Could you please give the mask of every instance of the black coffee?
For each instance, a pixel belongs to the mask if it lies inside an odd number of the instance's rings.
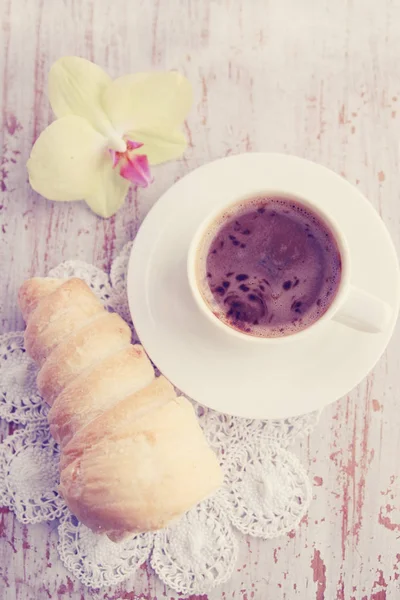
[[[229,209],[217,219],[204,237],[198,256],[198,269],[200,288],[204,298],[216,316],[231,327],[257,337],[277,337],[289,335],[309,327],[325,313],[335,297],[341,278],[341,257],[335,238],[326,223],[309,208],[294,200],[282,197],[262,197],[244,201]]]

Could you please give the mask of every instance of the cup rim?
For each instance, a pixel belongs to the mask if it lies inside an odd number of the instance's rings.
[[[196,230],[190,244],[187,256],[187,276],[192,295],[200,311],[210,322],[221,330],[243,341],[261,344],[282,343],[302,339],[317,330],[333,317],[343,303],[350,286],[351,270],[350,255],[347,242],[335,219],[311,200],[294,193],[281,190],[261,190],[260,192],[243,195],[224,204],[208,214],[202,221]],[[327,224],[334,237],[339,249],[341,260],[341,277],[335,297],[326,311],[314,323],[302,330],[279,337],[267,337],[255,336],[231,327],[216,316],[205,300],[200,290],[196,274],[196,263],[199,246],[208,229],[216,219],[226,211],[243,202],[259,197],[274,197],[272,196],[292,199],[304,205],[317,214],[320,219]]]

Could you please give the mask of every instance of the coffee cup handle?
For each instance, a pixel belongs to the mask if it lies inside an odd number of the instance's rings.
[[[347,296],[343,303],[333,317],[334,320],[356,330],[371,333],[378,333],[384,330],[388,324],[392,313],[392,310],[386,302],[367,292],[353,286],[350,286]]]

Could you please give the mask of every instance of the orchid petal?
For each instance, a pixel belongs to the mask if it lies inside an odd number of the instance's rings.
[[[53,111],[58,118],[73,114],[85,118],[97,131],[115,142],[115,149],[123,152],[125,148],[122,144],[121,136],[118,136],[103,108],[101,99],[105,91],[112,81],[110,77],[98,66],[91,62],[82,58],[73,56],[62,58],[55,62],[51,68],[49,75],[49,98]]]
[[[118,164],[120,153],[112,149],[109,149],[109,153],[112,160],[112,166],[114,167]]]
[[[141,152],[147,155],[150,164],[155,165],[178,158],[184,153],[187,143],[185,136],[182,131],[160,128],[158,128],[157,133],[140,129],[128,132],[126,136],[142,142],[143,146]]]
[[[96,172],[96,185],[90,194],[86,195],[84,199],[92,210],[98,215],[105,218],[112,217],[122,205],[124,201],[130,185],[129,181],[120,176],[118,165],[114,170],[112,159],[106,150],[101,157],[100,163]]]
[[[159,128],[173,130],[181,126],[187,115],[192,103],[192,89],[188,79],[176,72],[155,72],[153,73],[142,73],[121,77],[112,82],[103,92],[103,107],[117,131],[121,133],[140,128],[141,130],[156,133]]]
[[[126,142],[128,152],[130,150],[134,150],[142,147],[143,145],[143,143],[142,142],[138,142],[130,139],[127,139]]]
[[[91,192],[95,187],[99,160],[105,148],[106,140],[83,118],[71,115],[55,121],[42,132],[33,147],[27,165],[30,183],[33,189],[48,199],[60,201],[81,199]],[[108,156],[109,161],[111,166],[111,160]]]
[[[140,187],[147,187],[153,180],[150,171],[148,159],[146,155],[133,155],[129,156],[124,156],[121,160],[120,165],[120,175],[126,179]]]

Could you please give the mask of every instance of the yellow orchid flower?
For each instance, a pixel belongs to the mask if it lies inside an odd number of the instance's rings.
[[[192,105],[192,90],[189,81],[177,72],[157,72],[128,75],[112,80],[98,65],[79,57],[63,57],[53,64],[49,76],[49,99],[57,120],[45,129],[34,144],[27,165],[31,187],[48,199],[58,201],[85,200],[93,211],[103,217],[111,217],[124,202],[130,183],[145,187],[152,181],[148,164],[155,165],[179,157],[186,149],[186,139],[180,129]]]

